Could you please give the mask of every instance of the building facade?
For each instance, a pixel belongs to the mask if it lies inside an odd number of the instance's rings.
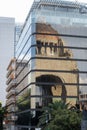
[[[0,17],[0,47],[1,45],[0,50],[0,62],[1,60],[0,67],[0,101],[1,101],[3,106],[5,105],[6,93],[6,72],[7,74],[6,70],[9,63],[9,60],[12,59],[10,58],[14,56],[14,33],[15,23],[15,19],[13,18]]]
[[[6,92],[7,90],[6,101],[7,113],[8,111],[7,115],[4,120],[9,130],[13,129],[12,130],[14,129],[14,127],[16,117],[14,113],[16,108],[16,95],[15,97],[16,92],[15,87],[17,83],[15,79],[16,73],[15,74],[16,63],[16,59],[14,58],[12,59],[11,60],[7,68],[7,76],[6,74],[7,79],[6,83],[7,85]]]
[[[7,87],[6,82],[7,67],[11,58],[14,57],[15,45],[19,38],[21,32],[22,26],[22,24],[17,24],[16,25],[15,20],[14,18],[4,17],[0,17],[0,46],[1,44],[0,51],[0,58],[1,62],[0,67],[0,73],[1,71],[0,77],[1,81],[0,79],[0,101],[1,101],[3,106],[5,105],[6,99],[6,85]]]
[[[6,123],[8,129],[11,130],[15,130],[15,122],[17,119],[18,118],[16,114],[15,113],[17,109],[17,105],[18,105],[17,101],[20,97],[18,96],[16,99],[16,95],[20,93],[21,89],[22,91],[28,83],[28,79],[26,78],[25,77],[24,82],[19,85],[20,86],[16,88],[18,81],[20,81],[25,75],[28,70],[28,67],[26,66],[20,75],[21,76],[17,78],[16,76],[23,67],[24,65],[25,67],[26,61],[23,61],[20,65],[20,60],[19,62],[17,61],[16,63],[16,58],[15,58],[11,59],[11,60],[7,68],[7,74],[6,78],[7,76],[7,82],[6,80],[7,87],[6,89],[7,93],[6,97],[6,101],[7,113],[8,111],[6,118],[4,120]],[[21,91],[21,96],[23,96],[26,92],[27,94],[27,91],[23,91],[22,93]],[[19,66],[21,67],[18,67],[18,71],[16,71],[17,66]]]
[[[87,82],[87,66],[86,68],[87,62],[87,55],[86,57],[87,49],[87,35],[86,37],[87,29],[87,9],[85,5],[80,3],[67,1],[63,1],[55,0],[57,1],[47,0],[35,0],[27,17],[20,37],[18,42],[16,45],[15,55],[17,61],[20,61],[16,69],[17,73],[16,78],[19,78],[18,83],[17,82],[16,88],[20,88],[21,84],[24,84],[24,86],[16,95],[17,103],[17,109],[16,114],[18,117],[16,124],[16,128],[22,128],[26,130],[30,128],[30,129],[34,130],[33,129],[37,128],[38,121],[38,117],[42,108],[53,102],[57,100],[61,100],[61,99],[65,102],[70,102],[73,106],[79,98],[78,93],[79,95],[79,90],[82,92],[86,91]],[[27,65],[27,70],[21,78],[21,80],[19,77],[23,72]],[[18,72],[20,65],[23,61],[27,61]],[[24,83],[27,78],[29,82]],[[25,103],[24,107],[21,106]],[[22,120],[25,119],[25,121]]]

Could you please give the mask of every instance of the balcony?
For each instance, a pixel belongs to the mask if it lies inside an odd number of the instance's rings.
[[[8,71],[12,65],[14,67],[16,63],[16,59],[14,58],[12,59],[11,60],[7,68]]]
[[[15,98],[11,98],[6,101],[6,106],[13,104],[15,104]]]
[[[8,71],[6,77],[8,78],[12,71],[15,71],[15,68],[11,66]]]
[[[4,120],[7,120],[11,122],[11,121],[15,121],[19,118],[15,115],[8,115],[6,119]]]
[[[11,73],[6,82],[7,86],[13,78],[14,80],[15,78],[15,73]]]
[[[4,119],[5,122],[9,122],[8,121],[10,122],[11,120],[11,116],[9,115],[7,115]]]
[[[7,88],[6,89],[7,93],[11,88],[16,87],[14,86],[18,83],[17,82],[14,78],[9,84]]]
[[[13,90],[10,90],[6,97],[8,99],[10,97],[15,95],[15,89],[11,89]]]

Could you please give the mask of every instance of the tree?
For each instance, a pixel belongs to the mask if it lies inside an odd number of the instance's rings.
[[[27,110],[30,108],[30,101],[29,97],[31,92],[31,89],[30,89],[27,91],[22,95],[18,98],[17,103],[18,112],[23,112],[20,114],[18,114],[18,118],[16,122],[16,124],[21,125],[28,125],[30,120],[31,117],[32,119],[32,114],[30,113],[31,112]]]
[[[25,110],[30,108],[30,101],[29,97],[31,92],[31,89],[29,89],[29,90],[24,93],[24,94],[19,97],[17,101],[17,105],[18,111],[20,111]]]
[[[65,102],[61,101],[55,101],[54,103],[47,105],[49,106],[44,108],[44,112],[43,113],[41,117],[40,115],[39,123],[38,125],[42,127],[42,130],[79,130],[80,128],[81,117],[81,113],[79,111],[79,113],[75,110],[70,109],[70,104],[68,103],[67,105]]]
[[[6,113],[7,113],[6,108],[7,107],[2,107],[2,103],[0,101],[0,130],[4,129],[3,128],[3,120]]]

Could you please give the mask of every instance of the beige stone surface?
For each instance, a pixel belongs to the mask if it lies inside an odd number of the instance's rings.
[[[60,84],[56,85],[56,87],[52,86],[51,87],[52,94],[55,96],[61,96],[63,91],[66,91],[66,96],[71,96],[72,98],[67,97],[67,101],[69,101],[75,104],[76,98],[73,97],[78,95],[78,69],[76,61],[70,60],[68,59],[72,59],[73,55],[71,50],[67,48],[64,48],[65,44],[61,37],[57,36],[58,32],[50,25],[45,24],[37,23],[36,28],[37,32],[43,34],[36,35],[37,46],[36,49],[36,57],[38,57],[39,59],[36,58],[35,63],[35,68],[41,70],[45,70],[43,71],[36,71],[35,74],[36,78],[39,77],[41,77],[43,75],[52,75],[56,77],[57,76],[62,81],[62,85]],[[65,86],[65,90],[62,89],[64,89]],[[64,72],[59,72],[62,71]],[[64,87],[63,86],[64,83]],[[53,35],[50,35],[51,34]],[[66,60],[63,60],[64,59]],[[51,72],[48,72],[49,71]],[[56,72],[53,72],[54,71]]]

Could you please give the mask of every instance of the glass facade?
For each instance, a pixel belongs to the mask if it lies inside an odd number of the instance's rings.
[[[16,98],[17,104],[16,104],[18,109],[16,113],[18,115],[18,119],[16,123],[18,128],[23,128],[23,130],[28,130],[29,127],[32,130],[36,128],[38,123],[38,118],[41,114],[42,107],[49,105],[48,104],[60,99],[64,101],[71,102],[71,104],[75,105],[79,92],[86,92],[87,80],[87,43],[87,18],[86,9],[85,5],[73,2],[57,1],[47,0],[49,1],[43,0],[39,1],[34,1],[31,9],[24,26],[22,33],[18,42],[16,46],[16,52],[15,50],[16,58],[18,63],[16,68],[17,74],[16,73],[17,84],[16,88],[18,92],[17,93]],[[20,64],[22,65],[20,70],[19,68]],[[85,10],[82,10],[84,6]],[[25,70],[26,67],[26,72]]]

